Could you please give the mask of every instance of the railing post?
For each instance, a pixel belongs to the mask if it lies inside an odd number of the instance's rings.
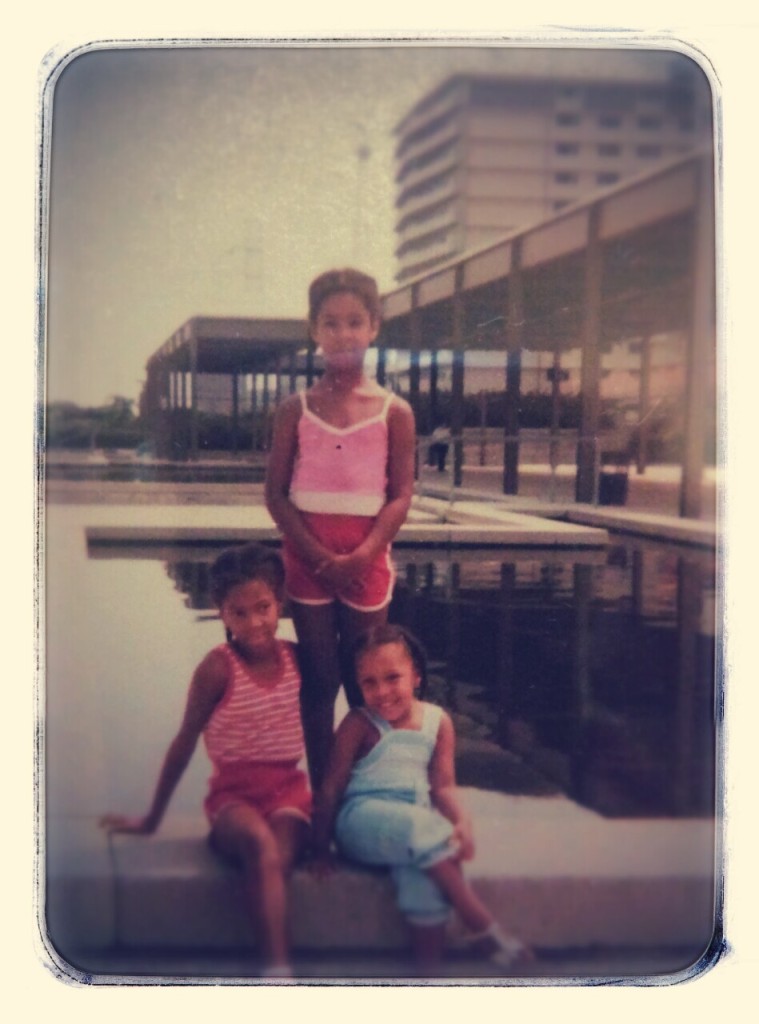
[[[508,297],[506,315],[506,340],[507,350],[506,373],[504,441],[503,494],[517,494],[519,485],[518,474],[519,452],[519,406],[521,387],[521,355],[524,331],[524,301],[522,268],[521,237],[512,242],[511,257],[511,267],[508,280]]]
[[[707,390],[710,371],[715,365],[714,357],[716,328],[715,289],[715,241],[713,175],[712,158],[711,154],[700,158],[696,168],[698,178],[696,207],[694,213],[694,233],[690,319],[686,357],[686,399],[683,461],[679,507],[681,516],[699,518],[702,510],[702,479],[705,453],[704,449],[707,424],[707,410],[712,404],[712,399]]]
[[[465,372],[464,359],[464,307],[463,284],[463,266],[456,267],[453,303],[452,359],[451,397],[452,402],[450,427],[453,453],[453,487],[462,486],[464,457],[463,432],[464,376]]]
[[[577,465],[575,501],[585,503],[594,503],[596,496],[597,467],[598,463],[597,438],[599,424],[600,390],[601,302],[602,270],[602,254],[599,234],[600,224],[600,205],[594,204],[589,210],[584,289],[584,323],[582,344],[581,391],[581,418],[577,449]]]
[[[190,435],[190,458],[195,461],[198,459],[199,438],[198,417],[197,387],[198,375],[198,343],[197,338],[193,336],[190,340],[190,376],[191,398]]]

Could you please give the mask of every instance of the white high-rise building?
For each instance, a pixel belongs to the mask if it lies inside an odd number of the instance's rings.
[[[418,102],[396,128],[397,281],[402,282],[471,249],[486,245],[511,231],[546,218],[596,190],[608,187],[628,176],[650,169],[656,162],[676,157],[712,138],[711,92],[705,75],[690,59],[672,52],[653,64],[650,73],[636,80],[572,76],[527,78],[461,74],[449,78]]]

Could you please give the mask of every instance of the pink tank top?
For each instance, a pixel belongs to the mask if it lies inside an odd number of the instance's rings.
[[[334,427],[316,416],[307,406],[305,392],[300,392],[302,411],[298,424],[298,447],[290,489],[290,499],[297,508],[306,512],[376,516],[386,503],[387,487],[388,434],[387,415],[393,396],[389,393],[379,414],[345,428]]]
[[[297,762],[304,754],[304,744],[300,713],[300,675],[291,645],[284,641],[277,641],[283,668],[282,679],[273,687],[263,687],[256,680],[255,674],[228,643],[215,648],[227,658],[230,674],[226,692],[206,725],[203,736],[208,755],[215,769],[233,763],[256,761]]]

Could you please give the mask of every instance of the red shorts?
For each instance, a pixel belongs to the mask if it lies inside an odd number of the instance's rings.
[[[312,797],[306,774],[298,768],[296,762],[240,762],[219,768],[211,778],[204,806],[209,822],[213,824],[221,810],[233,804],[241,803],[254,808],[266,819],[278,813],[293,814],[310,823],[311,815]]]
[[[294,546],[285,537],[282,550],[288,598],[299,603],[317,605],[329,604],[337,600],[350,607],[365,612],[380,610],[390,604],[395,580],[395,571],[390,554],[390,546],[379,553],[362,578],[352,588],[340,590],[331,586],[313,573],[312,569],[301,558]],[[323,545],[336,554],[348,554],[357,548],[371,531],[374,521],[372,517],[351,515],[308,513],[302,511],[301,516],[310,531]]]

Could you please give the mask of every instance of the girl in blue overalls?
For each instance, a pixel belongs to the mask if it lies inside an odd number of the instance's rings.
[[[428,970],[440,961],[444,949],[445,924],[452,906],[471,933],[474,944],[503,965],[510,966],[527,952],[517,939],[505,935],[465,878],[460,864],[475,854],[471,823],[457,796],[454,769],[454,729],[450,717],[440,707],[417,699],[416,691],[426,676],[426,658],[417,640],[399,625],[382,625],[369,630],[359,639],[356,651],[356,678],[365,706],[349,711],[337,731],[325,780],[318,795],[314,823],[314,840],[317,870],[328,868],[332,834],[346,857],[370,865],[389,866],[396,885],[399,907],[410,925],[414,953],[421,969]]]

